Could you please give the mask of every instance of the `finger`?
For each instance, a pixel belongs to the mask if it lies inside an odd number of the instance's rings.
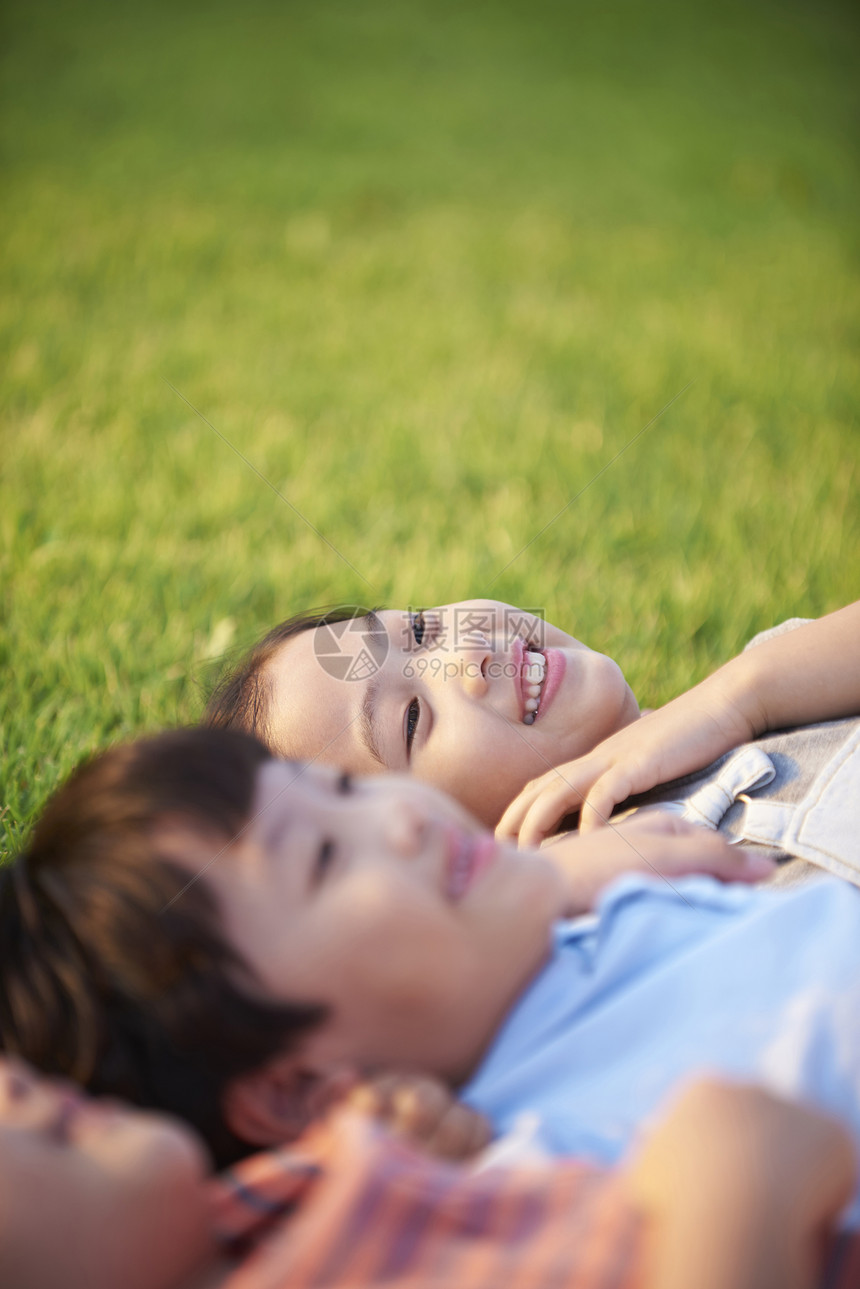
[[[611,771],[595,782],[589,790],[580,812],[579,830],[583,835],[602,827],[608,823],[615,807],[619,802],[625,800],[629,793],[624,785],[624,778],[617,773],[613,775]]]
[[[707,843],[731,849],[730,843],[717,831],[699,821],[688,820],[675,809],[670,809],[666,802],[634,809],[630,814],[620,820],[609,820],[609,824],[615,831],[634,836],[639,835],[653,838],[668,837],[698,841],[705,839]]]
[[[348,1105],[360,1114],[375,1118],[382,1117],[386,1103],[384,1096],[376,1085],[370,1082],[362,1082],[352,1089],[347,1098]]]
[[[538,847],[545,838],[551,834],[565,817],[580,806],[583,798],[583,792],[568,782],[557,779],[553,784],[549,785],[531,806],[524,818],[519,833],[518,842],[521,847]]]
[[[487,1145],[492,1135],[489,1123],[482,1115],[471,1107],[456,1101],[452,1101],[433,1132],[425,1141],[425,1146],[437,1156],[450,1160],[463,1159],[475,1154]]]
[[[410,1078],[393,1092],[391,1113],[392,1123],[396,1130],[414,1139],[425,1141],[433,1136],[452,1103],[451,1093],[434,1079]]]
[[[496,837],[501,840],[513,840],[517,838],[524,818],[533,803],[540,795],[548,783],[553,781],[558,777],[554,770],[549,773],[529,782],[524,787],[505,810],[495,830]]]
[[[528,808],[529,802],[523,802],[521,793],[507,808],[496,826],[494,834],[496,839],[500,841],[516,841],[523,817]]]
[[[346,1099],[351,1107],[364,1115],[384,1121],[392,1120],[396,1112],[396,1096],[406,1086],[411,1086],[417,1081],[415,1077],[397,1072],[390,1072],[370,1077],[354,1085],[349,1091]]]
[[[516,840],[520,830],[522,822],[536,795],[531,789],[531,785],[521,791],[511,804],[507,807],[495,829],[495,835],[498,840]]]
[[[616,829],[632,835],[696,837],[702,835],[701,825],[694,824],[684,819],[679,815],[667,809],[653,806],[647,806],[635,811],[632,816],[612,826]]]
[[[425,1135],[432,1131],[451,1099],[450,1095],[435,1079],[397,1073],[385,1073],[360,1083],[351,1090],[348,1099],[351,1106],[360,1112],[387,1124],[393,1130],[408,1135]]]
[[[652,848],[642,846],[641,853],[650,867],[661,875],[677,877],[695,874],[705,874],[723,882],[758,882],[770,875],[775,867],[774,861],[760,853],[729,845],[720,835],[695,826],[699,836],[691,837],[680,835],[674,838],[667,837],[657,842],[657,849],[649,856],[648,851]],[[631,839],[635,845],[636,837],[633,832]],[[640,836],[639,845],[645,838]]]
[[[718,852],[714,857],[713,866],[709,868],[710,873],[721,880],[753,883],[761,881],[772,875],[777,866],[775,861],[762,852],[735,846],[726,846],[725,851]]]

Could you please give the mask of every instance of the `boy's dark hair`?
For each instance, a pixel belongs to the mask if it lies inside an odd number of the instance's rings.
[[[196,1126],[221,1167],[250,1149],[225,1127],[221,1114],[222,1093],[231,1079],[259,1067],[321,1021],[327,1012],[319,1005],[266,1002],[256,990],[252,972],[224,938],[218,907],[204,882],[195,881],[169,857],[159,839],[166,825],[181,823],[212,840],[214,856],[249,823],[256,771],[270,754],[256,739],[236,732],[184,728],[107,751],[79,768],[49,802],[26,850],[0,876],[0,1049],[21,1055],[46,1072],[67,1075],[96,1093],[120,1096],[139,1105],[171,1111]]]
[[[241,730],[253,735],[278,754],[285,753],[269,724],[269,711],[271,700],[271,685],[265,674],[267,664],[288,640],[325,623],[337,623],[365,613],[359,606],[340,606],[310,611],[290,617],[270,630],[218,684],[208,702],[202,723],[211,728]]]

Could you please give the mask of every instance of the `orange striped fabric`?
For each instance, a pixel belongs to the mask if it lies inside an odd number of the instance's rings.
[[[502,1289],[638,1289],[641,1229],[613,1173],[572,1161],[554,1161],[551,1166],[506,1166],[479,1171],[430,1159],[408,1148],[354,1114],[344,1114],[310,1134],[297,1147],[258,1154],[212,1182],[212,1216],[216,1235],[237,1263],[224,1289]],[[843,1237],[835,1244],[819,1289],[856,1289],[860,1284],[860,1240]]]

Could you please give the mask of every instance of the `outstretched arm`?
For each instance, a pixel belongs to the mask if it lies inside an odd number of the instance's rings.
[[[708,1078],[689,1085],[672,1104],[625,1171],[625,1188],[646,1221],[646,1287],[669,1289],[810,1289],[819,1282],[827,1238],[851,1195],[857,1167],[847,1133],[831,1118],[751,1086],[735,1085]]]
[[[695,873],[704,873],[726,882],[758,882],[771,875],[775,867],[774,862],[762,854],[731,845],[718,833],[687,822],[668,812],[647,812],[585,837],[572,833],[551,841],[541,852],[542,856],[553,861],[563,873],[566,905],[561,911],[561,916],[575,916],[592,910],[603,890],[620,876],[631,873],[671,880]]]
[[[739,655],[694,688],[611,736],[586,756],[553,769],[527,785],[503,815],[496,834],[518,838],[522,846],[536,845],[553,831],[566,815],[581,808],[580,827],[583,833],[606,822],[615,806],[629,796],[699,769],[731,749],[767,731],[860,713],[860,601],[831,614],[775,637]]]

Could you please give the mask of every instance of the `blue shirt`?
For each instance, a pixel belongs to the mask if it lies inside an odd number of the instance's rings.
[[[551,958],[513,1007],[478,1071],[462,1093],[465,1100],[490,1116],[499,1132],[509,1131],[525,1110],[539,1117],[541,1141],[552,1153],[615,1162],[681,1078],[706,1071],[759,1082],[784,1095],[811,1102],[836,1114],[852,1133],[860,1152],[860,890],[829,876],[786,891],[723,884],[698,875],[673,881],[626,876],[607,890],[595,914],[556,924]],[[852,1221],[860,1212],[855,1198]]]

